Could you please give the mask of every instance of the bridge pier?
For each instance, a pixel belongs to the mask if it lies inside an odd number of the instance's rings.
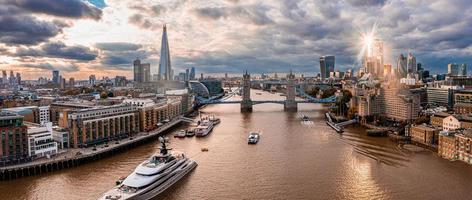
[[[284,110],[288,112],[297,112],[298,108],[298,106],[297,102],[291,101],[286,101],[284,104]]]
[[[252,109],[253,103],[253,102],[249,100],[250,101],[242,101],[241,104],[241,112],[252,112],[253,108]]]
[[[290,74],[287,75],[287,83],[286,96],[286,100],[284,104],[284,110],[290,112],[295,112],[298,110],[298,106],[296,100],[295,102],[296,98],[295,83],[294,84],[295,75],[290,70]]]
[[[242,93],[241,112],[252,112],[252,109],[253,103],[250,97],[250,84],[251,86],[250,80],[250,76],[246,70],[245,74],[243,76],[243,82]]]

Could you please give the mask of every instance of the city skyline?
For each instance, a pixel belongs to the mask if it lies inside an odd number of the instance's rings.
[[[160,59],[162,26],[167,23],[172,64],[176,74],[194,66],[199,73],[239,73],[246,69],[253,73],[268,72],[288,72],[291,68],[296,72],[319,73],[319,57],[325,55],[336,55],[336,69],[345,70],[349,68],[358,69],[363,65],[357,57],[361,48],[358,39],[374,25],[377,36],[385,42],[385,64],[397,65],[396,60],[400,53],[407,55],[410,51],[416,56],[416,63],[421,63],[433,73],[447,73],[447,63],[471,63],[470,43],[466,35],[472,22],[466,0],[421,2],[409,1],[361,1],[351,0],[336,2],[288,1],[273,2],[251,1],[227,1],[207,3],[203,1],[166,1],[157,3],[150,1],[91,0],[87,2],[78,0],[64,1],[45,0],[40,4],[30,0],[15,1],[11,0],[2,0],[4,6],[0,7],[0,69],[20,72],[24,80],[35,79],[46,74],[50,76],[52,70],[60,70],[64,78],[86,79],[92,73],[98,77],[122,75],[132,78],[133,60],[137,57],[151,64],[151,74],[157,74]],[[65,8],[73,8],[70,12]]]

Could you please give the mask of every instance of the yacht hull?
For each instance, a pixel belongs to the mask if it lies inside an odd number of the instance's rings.
[[[145,191],[130,198],[127,199],[129,200],[148,200],[153,198],[157,196],[163,192],[177,182],[184,177],[190,172],[197,166],[196,162],[192,160],[189,160],[187,164],[183,164],[184,167],[182,167],[175,171],[168,179],[149,190]]]

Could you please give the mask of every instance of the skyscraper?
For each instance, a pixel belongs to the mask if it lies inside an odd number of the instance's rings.
[[[21,83],[21,74],[20,73],[16,73],[16,80],[18,85],[22,84]]]
[[[400,54],[397,60],[397,73],[398,77],[396,78],[405,78],[407,74],[407,61],[406,57],[402,54]]]
[[[141,62],[137,57],[137,59],[133,61],[133,73],[134,71],[133,76],[134,74],[133,79],[136,82],[142,82],[142,74],[143,74],[141,66]]]
[[[409,53],[407,59],[407,69],[408,73],[416,73],[417,71],[416,59],[414,55],[411,53]]]
[[[448,66],[448,75],[451,76],[458,76],[459,74],[459,65],[455,63],[449,63]]]
[[[8,82],[7,74],[6,70],[4,70],[2,71],[3,75],[2,78],[3,84],[7,84]]]
[[[185,72],[185,81],[188,81],[189,80],[190,70],[191,69],[186,69]]]
[[[363,61],[363,67],[365,71],[365,73],[369,73],[377,77],[382,77],[384,73],[384,65],[383,48],[383,44],[382,40],[378,39],[376,39],[372,41],[372,45],[369,45],[366,50],[365,53]]]
[[[467,76],[467,67],[465,63],[463,65],[462,63],[459,69],[460,74],[458,75],[463,76]]]
[[[159,67],[158,72],[161,79],[162,80],[172,80],[173,76],[172,72],[170,56],[170,52],[169,47],[167,33],[166,25],[163,26],[163,31],[161,47],[161,51]]]
[[[335,56],[321,56],[320,59],[320,64],[321,80],[324,80],[330,76],[330,72],[334,72],[335,64]]]
[[[151,80],[151,74],[150,67],[150,63],[140,63],[142,62],[138,59],[137,59],[133,61],[133,63],[134,81],[139,83],[146,82],[150,82]]]
[[[59,84],[59,80],[60,82],[59,77],[59,70],[53,70],[52,74],[53,72],[53,75],[52,82],[56,84]]]
[[[195,80],[196,76],[195,78],[196,74],[195,69],[193,66],[190,71],[189,78],[191,80]]]

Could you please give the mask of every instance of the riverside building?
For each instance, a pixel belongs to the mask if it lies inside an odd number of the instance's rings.
[[[99,107],[77,110],[72,113],[68,114],[67,119],[70,130],[70,145],[75,148],[82,147],[86,147],[94,144],[106,142],[111,140],[124,138],[132,136],[139,131],[139,120],[138,107],[136,106],[124,104],[119,105]]]
[[[19,115],[12,113],[4,112],[0,112],[0,131],[1,135],[0,150],[0,160],[4,163],[8,163],[14,161],[25,161],[29,159],[28,152],[28,144],[27,127],[23,123],[23,117]]]

